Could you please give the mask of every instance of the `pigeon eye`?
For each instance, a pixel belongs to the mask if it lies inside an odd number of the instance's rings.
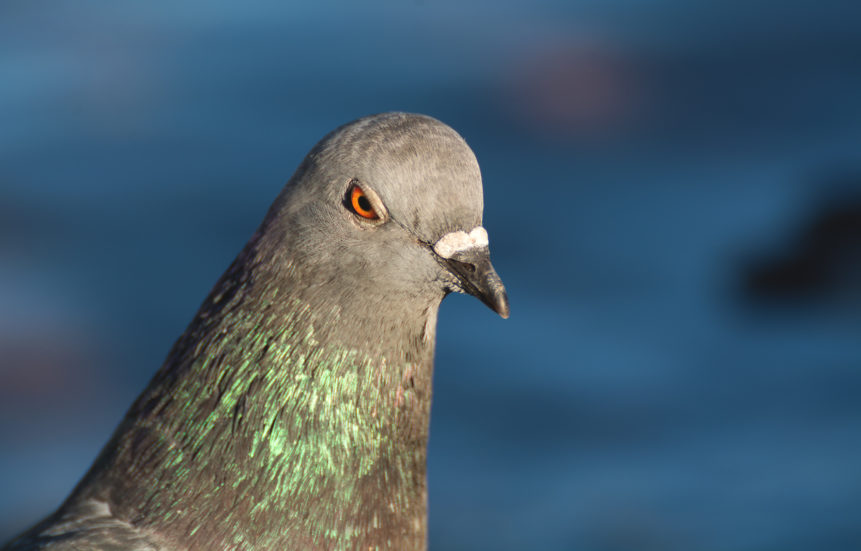
[[[349,200],[349,205],[354,213],[363,218],[369,220],[379,220],[380,217],[372,205],[370,200],[360,186],[354,183],[351,186],[348,192]]]

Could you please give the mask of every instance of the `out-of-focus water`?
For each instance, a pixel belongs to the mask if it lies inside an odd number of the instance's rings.
[[[459,130],[476,152],[485,178],[486,218],[497,268],[510,292],[512,318],[502,321],[472,298],[447,298],[440,313],[430,463],[430,541],[432,550],[861,550],[861,99],[861,4],[844,2],[514,1],[501,2],[231,3],[5,2],[0,9],[0,540],[56,507],[77,481],[215,281],[259,222],[270,202],[309,148],[331,128],[360,116],[391,109],[428,113]]]

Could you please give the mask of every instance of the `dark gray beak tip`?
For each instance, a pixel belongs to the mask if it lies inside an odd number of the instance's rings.
[[[464,292],[475,296],[506,320],[510,313],[509,301],[503,283],[490,262],[489,250],[485,247],[481,249],[465,251],[449,259],[445,259],[444,262],[452,273],[458,277]]]
[[[508,319],[510,314],[510,309],[508,300],[507,295],[503,291],[502,300],[500,306],[496,311],[503,319]]]
[[[510,311],[508,302],[507,297],[504,297],[502,303],[498,307],[493,309],[504,319],[509,319]]]
[[[489,295],[479,297],[487,305],[504,319],[508,318],[510,314],[510,309],[507,294],[500,280],[497,275],[498,287],[492,291]]]

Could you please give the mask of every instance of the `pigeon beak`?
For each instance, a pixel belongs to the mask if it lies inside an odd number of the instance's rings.
[[[509,303],[503,283],[490,262],[489,248],[485,246],[472,248],[458,252],[450,257],[441,259],[444,264],[460,281],[463,291],[478,298],[503,318],[509,318]]]

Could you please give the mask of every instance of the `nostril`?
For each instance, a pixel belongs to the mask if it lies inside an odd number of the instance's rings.
[[[476,270],[476,266],[471,263],[467,263],[454,260],[450,260],[451,263],[456,264],[462,273],[466,272],[466,273],[470,275],[474,274]]]

